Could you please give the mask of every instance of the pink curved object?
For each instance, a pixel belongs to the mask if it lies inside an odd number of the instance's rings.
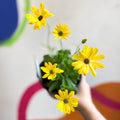
[[[41,86],[40,82],[38,82],[34,84],[29,87],[25,92],[21,98],[18,108],[18,120],[27,120],[26,115],[27,108],[30,101],[34,94],[40,90],[43,89],[42,84]]]

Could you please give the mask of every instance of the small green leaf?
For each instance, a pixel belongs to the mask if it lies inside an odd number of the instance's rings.
[[[49,90],[48,88],[49,92],[51,92],[57,88],[57,84],[58,83],[54,82],[49,86]]]

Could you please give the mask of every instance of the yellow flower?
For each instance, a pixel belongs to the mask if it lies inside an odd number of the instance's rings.
[[[72,32],[67,30],[69,30],[69,26],[65,25],[62,25],[61,22],[58,26],[56,23],[56,27],[53,32],[53,34],[57,37],[54,39],[58,39],[59,38],[67,40],[67,38],[65,38],[70,36],[68,35]]]
[[[58,68],[56,68],[57,64],[56,63],[52,65],[49,61],[47,65],[46,61],[44,65],[45,65],[45,67],[41,67],[42,71],[46,73],[43,77],[42,75],[42,78],[47,78],[47,76],[49,80],[54,79],[56,77],[56,73],[63,73],[64,71]]]
[[[46,26],[46,20],[45,19],[54,15],[51,13],[49,13],[49,11],[45,9],[44,8],[44,3],[41,2],[40,7],[38,10],[36,7],[32,6],[31,11],[32,11],[34,15],[28,14],[26,14],[26,17],[29,21],[30,19],[29,24],[35,24],[34,27],[34,29],[39,29],[43,26]]]
[[[73,98],[74,94],[74,91],[71,91],[69,94],[67,88],[65,91],[61,91],[61,90],[58,91],[59,95],[55,94],[55,98],[58,98],[56,99],[61,100],[57,105],[57,109],[60,109],[61,107],[61,112],[65,113],[64,114],[68,113],[69,114],[72,112],[70,111],[74,112],[76,110],[73,108],[78,106],[78,102],[79,98]]]
[[[82,52],[81,50],[79,53],[79,55],[73,55],[73,57],[76,61],[77,59],[77,62],[73,62],[72,65],[73,67],[74,65],[74,70],[75,70],[79,69],[78,73],[81,74],[87,75],[89,70],[90,70],[91,73],[95,78],[96,74],[95,70],[98,68],[104,68],[104,65],[101,63],[100,63],[96,61],[101,60],[105,58],[105,55],[97,55],[98,51],[98,48],[93,49],[91,46],[89,49],[87,45],[85,45]]]

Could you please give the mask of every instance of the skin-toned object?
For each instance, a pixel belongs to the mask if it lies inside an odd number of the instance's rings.
[[[86,83],[86,78],[83,74],[82,77],[82,79],[80,85],[79,84],[77,95],[76,93],[75,97],[79,97],[80,99],[78,102],[78,106],[77,110],[82,114],[85,119],[86,120],[106,120],[102,114],[98,111],[92,101],[90,90],[90,88],[87,82]]]

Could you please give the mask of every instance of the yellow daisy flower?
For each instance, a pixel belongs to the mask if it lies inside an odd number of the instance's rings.
[[[49,11],[45,9],[44,8],[44,4],[45,3],[41,2],[40,7],[38,10],[36,7],[32,6],[31,11],[32,11],[34,15],[28,14],[26,14],[26,17],[29,21],[30,19],[29,24],[35,24],[34,27],[34,29],[39,29],[43,26],[47,26],[45,25],[47,24],[45,19],[49,17],[54,16],[51,12],[50,14]]]
[[[42,71],[46,73],[43,77],[42,75],[42,78],[47,78],[47,76],[49,80],[54,79],[55,78],[57,73],[63,73],[64,71],[58,68],[56,68],[57,64],[56,63],[52,65],[49,61],[47,65],[47,62],[45,62],[44,66],[45,64],[45,67],[41,67]]]
[[[95,70],[98,68],[104,68],[104,65],[101,63],[100,63],[96,61],[101,60],[105,58],[105,55],[97,55],[98,51],[98,48],[93,49],[91,46],[89,49],[87,45],[85,45],[82,52],[81,50],[79,53],[79,55],[73,55],[73,57],[76,61],[77,59],[77,62],[73,62],[72,65],[73,67],[74,65],[74,70],[75,70],[79,69],[78,73],[81,74],[87,75],[89,70],[90,70],[91,73],[95,78],[96,74]]]
[[[55,98],[58,98],[56,99],[61,100],[57,105],[57,109],[60,109],[61,107],[61,112],[65,113],[64,114],[68,113],[69,114],[72,112],[70,111],[74,112],[76,110],[73,108],[78,106],[78,102],[79,98],[73,98],[74,94],[75,94],[74,91],[71,91],[69,94],[67,89],[64,91],[59,90],[58,93],[60,95],[55,94]]]
[[[67,38],[65,38],[70,36],[68,35],[72,32],[67,30],[69,30],[69,26],[65,25],[62,25],[61,22],[58,26],[56,23],[56,27],[52,33],[55,34],[53,35],[57,37],[54,39],[58,39],[59,38],[67,40]]]

